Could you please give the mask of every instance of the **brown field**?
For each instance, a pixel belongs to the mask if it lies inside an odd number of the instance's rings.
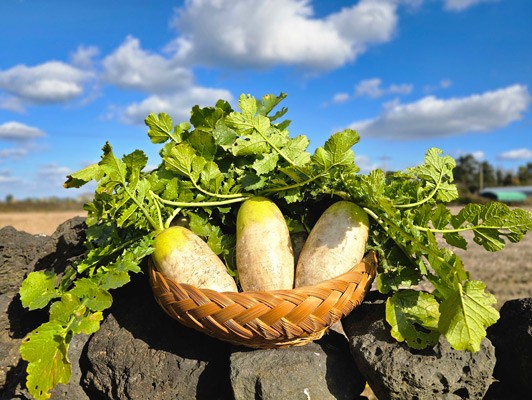
[[[76,216],[82,216],[86,217],[87,213],[82,210],[78,211],[39,211],[17,212],[0,212],[0,229],[6,226],[12,226],[18,230],[27,232],[32,234],[51,235],[61,223]]]
[[[483,281],[490,292],[496,296],[498,301],[496,308],[500,308],[505,301],[513,298],[532,297],[532,233],[528,233],[520,243],[514,244],[510,243],[503,251],[491,254],[472,242],[472,234],[468,235],[469,245],[468,251],[455,250],[463,261],[466,269],[471,272],[472,278]],[[15,212],[0,212],[0,228],[11,225],[18,229],[34,234],[51,235],[59,224],[75,216],[86,216],[86,212],[79,210],[69,211]],[[458,208],[452,210],[453,214],[458,212]]]

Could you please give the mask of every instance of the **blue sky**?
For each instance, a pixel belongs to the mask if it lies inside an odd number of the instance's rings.
[[[192,0],[188,1],[106,0],[77,1],[55,0],[1,0],[0,13],[0,200],[10,193],[16,197],[75,196],[78,192],[61,188],[66,175],[99,160],[101,147],[108,139],[118,155],[140,148],[147,152],[152,166],[158,163],[158,148],[149,142],[143,120],[151,112],[168,112],[176,123],[188,120],[188,113],[193,104],[212,105],[220,97],[235,103],[242,92],[258,96],[286,91],[292,135],[305,134],[311,139],[311,151],[339,129],[356,128],[362,139],[354,148],[357,161],[364,172],[376,168],[401,169],[418,164],[429,147],[439,147],[454,158],[469,153],[501,169],[513,169],[532,160],[532,118],[530,114],[532,75],[532,0],[362,0],[354,1],[254,0]]]

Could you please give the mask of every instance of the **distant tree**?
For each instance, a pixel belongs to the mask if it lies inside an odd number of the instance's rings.
[[[498,168],[496,172],[496,174],[497,186],[501,186],[503,185],[504,177],[504,173],[502,169]]]
[[[528,162],[526,165],[518,167],[517,178],[518,176],[519,184],[522,185],[528,185],[532,184],[532,162]]]
[[[505,173],[502,184],[504,186],[513,186],[518,184],[519,183],[517,179],[511,171],[509,171]]]
[[[7,194],[5,198],[5,202],[8,204],[10,204],[14,202],[14,196],[11,194]]]
[[[471,155],[469,154],[464,156],[460,156],[456,161],[456,166],[453,172],[454,176],[456,182],[461,196],[467,195],[473,193],[477,193],[479,188],[479,178],[478,180],[479,162]]]
[[[483,161],[480,165],[479,169],[480,168],[482,168],[482,179],[481,181],[479,176],[479,182],[482,181],[482,185],[484,189],[484,187],[488,187],[497,186],[497,178],[493,166],[486,161]]]

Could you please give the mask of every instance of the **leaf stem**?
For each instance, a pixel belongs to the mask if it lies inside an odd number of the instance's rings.
[[[289,158],[286,154],[267,138],[261,130],[257,129],[257,128],[254,124],[253,127],[269,145],[284,159],[292,166],[297,168],[297,166],[295,162]]]
[[[242,196],[238,198],[224,200],[218,201],[194,202],[182,202],[167,200],[160,197],[156,194],[150,190],[150,194],[158,198],[158,200],[165,204],[177,207],[213,207],[226,205],[236,203],[242,202],[246,200],[252,196]]]
[[[443,172],[441,169],[438,180],[436,183],[435,187],[428,196],[427,196],[423,199],[419,201],[414,203],[404,204],[395,204],[393,205],[397,208],[410,208],[419,206],[425,203],[435,196],[441,184],[441,181],[443,176]]]
[[[222,199],[230,199],[242,197],[242,194],[238,193],[239,194],[226,194],[228,195],[214,193],[207,191],[197,184],[191,175],[189,175],[189,178],[194,187],[204,194],[212,197],[216,197]]]

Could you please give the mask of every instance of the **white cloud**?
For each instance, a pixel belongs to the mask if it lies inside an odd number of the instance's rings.
[[[0,184],[10,184],[17,183],[21,182],[21,179],[14,177],[11,175],[11,171],[9,170],[3,169],[5,170],[0,170]]]
[[[382,165],[380,165],[377,163],[371,161],[370,157],[369,157],[365,155],[360,155],[356,154],[355,157],[355,162],[360,169],[361,174],[362,173],[368,173],[373,170],[380,168],[382,169]]]
[[[438,91],[436,90],[446,89],[452,86],[452,81],[448,79],[443,79],[436,85],[427,85],[423,88],[424,92],[428,93]]]
[[[489,2],[498,1],[496,0],[445,0],[445,4],[444,5],[445,9],[452,11],[462,11],[472,6],[485,2]]]
[[[229,101],[233,98],[228,90],[211,88],[193,87],[173,94],[164,94],[151,96],[139,103],[133,103],[126,108],[123,113],[123,118],[126,123],[135,124],[143,124],[144,119],[152,112],[158,113],[163,112],[167,113],[177,122],[188,121],[190,118],[190,110],[195,104],[206,106],[214,104],[217,100],[222,99]]]
[[[378,137],[390,139],[413,139],[456,135],[468,132],[489,132],[507,125],[522,118],[522,114],[526,111],[531,100],[527,87],[522,85],[514,85],[505,88],[461,98],[439,99],[433,96],[428,96],[410,104],[397,104],[384,110],[382,114],[374,119],[354,122],[350,126],[360,132],[363,137]]]
[[[94,58],[99,55],[99,49],[95,46],[79,46],[77,51],[70,55],[71,64],[82,69],[89,69],[93,68],[94,62]]]
[[[85,83],[94,76],[91,72],[82,70],[62,62],[56,61],[52,61],[31,67],[24,65],[18,65],[6,70],[0,71],[0,88],[9,93],[22,102],[38,104],[59,103],[66,102],[80,96],[83,92]]]
[[[38,182],[42,185],[44,183],[55,188],[62,188],[67,176],[72,173],[71,169],[67,167],[59,165],[55,163],[48,163],[50,164],[41,165],[37,173]]]
[[[27,155],[29,151],[27,147],[16,147],[14,148],[1,149],[0,152],[0,162],[1,162],[6,159],[10,158],[14,159],[18,159],[22,158]]]
[[[485,156],[485,155],[484,151],[480,150],[478,150],[471,153],[471,154],[475,160],[480,161],[484,160]]]
[[[382,80],[378,78],[373,78],[371,79],[363,80],[356,85],[355,90],[355,96],[367,96],[371,98],[377,98],[387,94],[408,94],[412,92],[413,88],[412,84],[393,84],[385,88],[381,87],[382,83]]]
[[[20,142],[23,141],[28,141],[40,137],[46,136],[46,134],[41,130],[37,128],[33,127],[15,121],[11,121],[0,124],[0,140],[7,140]]]
[[[348,93],[338,93],[333,96],[332,102],[336,104],[344,103],[344,102],[348,101],[350,97]]]
[[[498,158],[502,160],[531,160],[532,158],[532,150],[527,148],[521,148],[517,149],[506,151],[498,155]]]
[[[186,2],[184,7],[178,9],[173,24],[180,35],[169,48],[176,51],[177,57],[185,62],[213,66],[265,68],[275,65],[293,65],[315,70],[328,70],[336,68],[356,59],[371,44],[390,41],[397,25],[396,4],[388,0],[362,0],[353,5],[323,18],[316,18],[310,0],[266,0],[259,2],[252,0],[191,0]]]
[[[141,48],[139,40],[129,35],[121,46],[103,60],[104,74],[104,80],[121,88],[128,89],[138,90],[150,93],[160,93],[173,91],[177,89],[190,86],[193,79],[192,72],[188,69],[179,66],[175,60],[167,59],[157,54],[146,51]]]

